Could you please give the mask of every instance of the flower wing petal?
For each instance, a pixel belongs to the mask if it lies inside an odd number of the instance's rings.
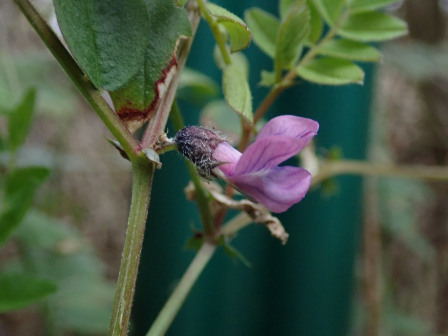
[[[238,189],[242,192],[252,197],[262,204],[270,211],[278,213],[283,212],[302,200],[309,188],[311,181],[311,174],[305,169],[296,167],[287,166],[283,167],[275,167],[267,171],[244,175],[240,175],[229,178],[229,181]]]
[[[308,137],[306,138],[311,139],[317,132],[319,128],[319,124],[315,121],[310,119],[289,115],[284,115],[272,119],[261,129],[257,136],[257,140],[260,140],[265,137],[272,136],[283,136],[297,138]]]
[[[299,152],[310,140],[307,138],[295,138],[280,136],[269,136],[256,141],[246,149],[238,162],[235,169],[235,175],[239,175],[251,173],[263,170],[267,170],[278,165],[282,162],[288,159]]]

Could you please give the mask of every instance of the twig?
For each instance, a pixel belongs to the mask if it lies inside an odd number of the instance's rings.
[[[176,288],[167,301],[149,330],[146,336],[160,336],[165,334],[184,302],[191,289],[206,265],[213,255],[217,246],[209,242],[205,241],[181,279]]]

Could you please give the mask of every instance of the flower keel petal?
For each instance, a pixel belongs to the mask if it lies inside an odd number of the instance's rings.
[[[229,178],[229,181],[239,190],[251,196],[266,207],[270,211],[278,213],[283,212],[302,200],[309,188],[311,181],[311,175],[306,169],[294,167],[286,166],[284,167],[275,167],[267,171],[252,174],[240,175]]]
[[[222,142],[224,143],[219,144],[215,150],[213,154],[214,159],[220,162],[226,163],[218,166],[218,169],[222,171],[226,176],[230,176],[234,174],[236,165],[242,155],[241,153],[226,142]]]

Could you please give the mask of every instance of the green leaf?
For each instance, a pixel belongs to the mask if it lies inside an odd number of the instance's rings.
[[[230,48],[232,53],[239,51],[246,48],[250,43],[251,37],[251,33],[249,29],[245,23],[238,17],[224,8],[223,8],[212,3],[207,3],[207,7],[210,13],[217,21],[219,23],[223,25],[229,34],[230,38]]]
[[[113,301],[115,283],[108,281],[105,275],[105,265],[96,255],[95,250],[88,240],[84,239],[75,226],[35,211],[30,211],[15,233],[15,237],[20,243],[22,247],[27,249],[29,260],[37,276],[44,277],[56,283],[58,288],[57,292],[46,300],[46,308],[52,318],[55,335],[62,335],[68,332],[78,335],[106,335]]]
[[[318,41],[322,34],[323,28],[323,23],[321,17],[318,12],[313,3],[312,0],[308,0],[307,2],[310,13],[310,31],[308,36],[307,41],[310,44],[314,44]]]
[[[310,14],[305,0],[297,0],[290,6],[284,19],[282,20],[278,34],[277,39],[275,62],[275,66],[277,76],[282,69],[291,69],[299,58],[303,44],[309,33]]]
[[[220,90],[219,84],[215,82],[212,78],[207,76],[202,73],[195,70],[189,68],[185,68],[182,73],[180,79],[177,92],[177,97],[184,100],[188,101],[192,103],[200,104],[209,99],[217,96]]]
[[[197,251],[199,251],[199,250],[204,242],[204,238],[198,235],[194,235],[194,236],[189,238],[186,243],[185,248]]]
[[[274,72],[266,71],[267,70],[262,70],[261,73],[261,79],[259,83],[260,86],[266,87],[270,87],[274,85],[276,81],[275,74]]]
[[[36,91],[33,89],[29,89],[24,95],[21,101],[18,106],[14,108],[9,116],[9,126],[8,124],[10,150],[14,152],[23,144],[25,140],[31,126],[33,113],[35,105],[36,95]]]
[[[144,2],[140,0],[127,0],[125,6],[121,0],[105,0],[101,1],[91,0],[68,1],[64,0],[54,0],[54,4],[58,22],[64,37],[74,57],[89,77],[95,86],[104,88],[108,90],[115,90],[121,87],[132,78],[143,65],[145,52],[151,35],[148,34],[149,26],[148,12]]]
[[[353,41],[344,39],[333,39],[323,44],[319,49],[318,53],[322,55],[345,59],[350,60],[370,62],[375,62],[380,61],[382,56],[380,51],[370,45],[360,42]]]
[[[18,309],[23,308],[40,300],[55,292],[57,288],[53,282],[34,276],[22,274],[0,274],[0,312],[5,312]]]
[[[222,246],[225,253],[229,255],[232,259],[241,261],[246,267],[251,267],[251,265],[250,263],[244,255],[235,248],[223,240],[221,243],[221,247]]]
[[[188,1],[189,0],[175,0],[176,6],[183,7]]]
[[[225,99],[228,105],[239,115],[251,123],[253,122],[252,105],[252,97],[248,81],[248,63],[246,58],[241,54],[232,55],[232,63],[223,69],[223,90]]]
[[[7,146],[5,142],[5,139],[4,139],[2,134],[0,132],[0,152],[1,152],[7,149]]]
[[[280,0],[279,3],[279,8],[280,18],[283,20],[286,16],[290,7],[294,2],[296,0]]]
[[[332,26],[337,22],[342,12],[343,7],[346,0],[312,0],[315,7],[320,14],[329,25]]]
[[[112,99],[116,110],[120,117],[133,132],[142,126],[150,117],[152,113],[157,107],[162,97],[166,94],[166,90],[177,69],[177,63],[174,53],[177,42],[180,36],[191,36],[191,26],[188,17],[184,8],[180,8],[175,6],[173,1],[161,0],[145,0],[147,4],[147,8],[150,18],[150,26],[145,32],[150,38],[146,50],[144,63],[130,82],[123,87],[110,93]]]
[[[325,57],[323,58],[316,59],[302,66],[297,69],[297,74],[304,79],[315,83],[329,85],[341,85],[353,83],[362,84],[363,80],[364,74],[361,68],[352,62],[345,60]]]
[[[3,207],[0,213],[0,245],[2,245],[13,231],[20,223],[31,205],[36,190],[49,175],[49,169],[42,167],[28,167],[14,170],[11,174],[6,177],[6,181]]]
[[[372,11],[391,5],[397,2],[397,0],[354,0],[349,4],[348,8],[349,7],[351,13],[358,13]]]
[[[280,26],[280,21],[276,17],[269,13],[261,9],[257,8],[253,8],[245,11],[245,18],[248,25],[249,26],[253,36],[253,40],[258,47],[265,53],[272,58],[274,58],[275,54],[277,34]]]
[[[236,143],[239,139],[241,132],[241,121],[237,114],[233,113],[232,109],[229,106],[224,100],[214,100],[207,104],[202,110],[200,116],[200,123],[207,126],[222,132],[226,134],[227,140],[232,143]]]
[[[404,21],[384,13],[378,12],[366,12],[368,13],[363,13],[351,15],[344,23],[339,31],[339,35],[353,40],[366,42],[371,41],[382,41],[391,39],[407,34],[407,26]]]

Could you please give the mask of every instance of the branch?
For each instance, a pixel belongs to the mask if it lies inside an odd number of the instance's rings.
[[[406,166],[397,166],[385,164],[378,164],[361,161],[351,160],[341,160],[343,161],[326,162],[315,176],[313,176],[311,185],[315,185],[326,179],[339,175],[359,175],[382,176],[421,179],[439,181],[448,181],[448,168],[439,166],[410,165]]]
[[[158,315],[151,327],[146,336],[157,336],[164,335],[173,321],[193,286],[206,265],[213,255],[216,249],[217,245],[205,241],[181,279],[176,288]]]

